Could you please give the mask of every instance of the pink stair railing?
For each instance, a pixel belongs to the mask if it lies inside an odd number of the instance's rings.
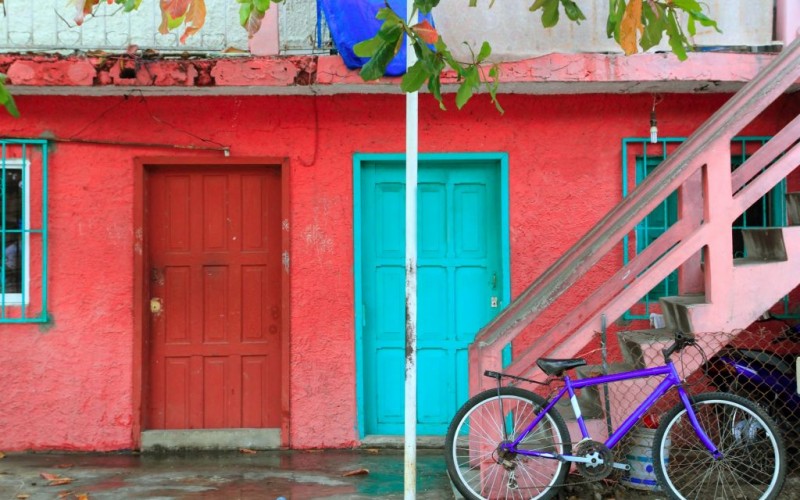
[[[796,168],[800,162],[800,117],[795,118],[733,173],[730,169],[730,140],[800,78],[800,43],[799,39],[784,49],[772,63],[737,93],[620,203],[478,333],[469,351],[471,395],[492,385],[483,375],[485,370],[500,370],[502,363],[502,351],[549,307],[612,251],[635,226],[674,191],[679,190],[681,202],[680,218],[672,227],[600,285],[568,315],[513,356],[513,361],[504,371],[518,375],[536,374],[535,359],[546,355],[571,356],[588,343],[593,331],[598,330],[601,314],[614,321],[664,278],[681,266],[698,274],[700,251],[704,252],[705,271],[699,281],[708,302],[725,303],[729,299],[724,280],[714,279],[732,271],[731,222]]]

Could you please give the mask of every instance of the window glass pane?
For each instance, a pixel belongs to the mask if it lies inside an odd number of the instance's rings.
[[[20,293],[22,286],[22,255],[23,193],[22,173],[21,169],[6,168],[4,172],[5,182],[4,190],[2,194],[4,214],[4,224],[2,233],[2,242],[4,246],[2,281],[2,293]]]

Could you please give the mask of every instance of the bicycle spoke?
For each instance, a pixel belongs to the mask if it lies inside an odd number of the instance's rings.
[[[456,486],[466,498],[499,499],[543,499],[552,497],[568,472],[569,465],[556,460],[518,454],[500,447],[505,432],[510,441],[520,438],[519,449],[563,453],[569,446],[569,440],[565,425],[557,413],[546,415],[528,434],[522,435],[544,406],[542,397],[516,388],[500,388],[501,403],[496,390],[483,393],[475,398],[461,409],[448,433],[447,443],[448,453],[448,471]]]
[[[656,435],[657,445],[655,456],[656,475],[673,498],[699,499],[734,498],[761,499],[776,498],[785,476],[784,452],[778,435],[768,417],[757,407],[740,397],[721,393],[711,393],[694,398],[693,408],[700,426],[722,455],[719,459],[714,458],[701,442],[682,405],[675,408],[666,416]]]

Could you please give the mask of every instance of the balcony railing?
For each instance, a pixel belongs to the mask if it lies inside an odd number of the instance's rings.
[[[205,24],[197,34],[188,37],[185,44],[180,44],[181,28],[165,35],[158,32],[161,16],[158,0],[145,0],[136,11],[126,14],[119,5],[102,2],[97,6],[94,16],[87,16],[82,26],[77,26],[75,20],[76,9],[65,0],[6,0],[0,3],[0,52],[40,51],[45,52],[83,52],[92,50],[123,51],[134,44],[140,49],[153,49],[160,52],[203,53],[214,55],[236,55],[249,52],[248,34],[239,24],[239,3],[234,0],[206,0],[207,14]],[[279,9],[278,24],[280,54],[329,52],[332,45],[329,32],[323,21],[317,17],[316,0],[292,0],[272,6]],[[277,29],[272,24],[265,29]]]

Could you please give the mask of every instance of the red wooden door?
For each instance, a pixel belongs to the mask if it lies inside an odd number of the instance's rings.
[[[150,357],[149,394],[146,429],[277,428],[281,426],[281,228],[280,171],[276,168],[254,167],[192,167],[176,166],[154,169],[148,177],[146,197],[150,277]]]

